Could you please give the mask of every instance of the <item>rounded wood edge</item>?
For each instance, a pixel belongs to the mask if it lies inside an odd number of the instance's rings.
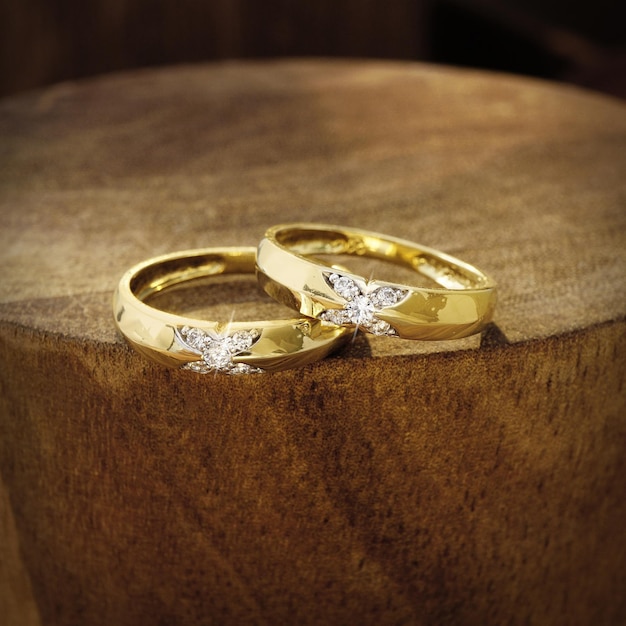
[[[564,620],[572,624],[615,623],[626,616],[617,585],[626,562],[622,480],[626,462],[619,444],[625,434],[622,356],[626,347],[625,319],[561,336],[514,345],[492,344],[480,350],[428,355],[355,360],[338,357],[317,364],[264,377],[203,377],[150,364],[121,344],[82,343],[5,324],[0,327],[4,408],[0,416],[1,470],[14,513],[20,548],[44,622],[73,623],[80,610],[84,624],[135,624],[156,610],[189,624],[201,624],[209,612],[224,624],[284,620],[289,614],[303,624],[361,616],[361,623],[382,623],[399,614],[413,621],[497,624],[512,619]],[[199,605],[180,602],[181,593],[201,593]],[[223,566],[223,553],[239,574]],[[148,601],[153,592],[161,594],[158,605]],[[6,367],[18,349],[23,358]]]

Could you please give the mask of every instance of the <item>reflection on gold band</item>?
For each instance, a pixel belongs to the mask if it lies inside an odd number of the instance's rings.
[[[255,248],[213,248],[180,252],[151,259],[133,267],[123,275],[114,296],[113,308],[116,323],[120,331],[134,348],[154,361],[173,367],[182,367],[198,372],[250,373],[264,371],[276,371],[299,366],[322,358],[337,348],[351,336],[349,330],[324,323],[320,320],[305,318],[243,322],[223,322],[202,320],[166,312],[153,307],[146,302],[151,296],[181,283],[228,273],[253,274],[255,265]]]
[[[481,331],[492,318],[496,300],[495,283],[477,268],[442,252],[407,241],[366,231],[329,225],[311,224],[286,224],[268,229],[257,250],[257,276],[265,291],[277,300],[308,316],[353,328],[357,327],[375,334],[422,340],[440,340],[464,337]],[[435,287],[418,287],[378,280],[367,280],[359,275],[324,264],[318,257],[324,255],[351,255],[381,260],[410,269],[435,282]]]

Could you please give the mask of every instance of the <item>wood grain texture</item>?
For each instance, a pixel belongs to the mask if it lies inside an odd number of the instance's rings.
[[[12,554],[1,593],[22,623],[63,624],[616,624],[626,620],[622,576],[626,563],[626,518],[625,274],[626,109],[622,103],[562,86],[483,73],[401,63],[291,62],[187,67],[109,76],[0,102],[1,165],[0,402],[0,469],[10,508],[1,518],[7,527],[0,554]],[[149,256],[184,248],[257,243],[266,226],[281,221],[311,219],[378,230],[443,249],[496,276],[501,294],[494,326],[481,338],[435,344],[362,337],[338,356],[296,371],[233,379],[166,370],[135,355],[116,335],[110,312],[111,292],[124,269]],[[278,312],[251,284],[234,299],[232,289],[218,290],[204,305],[208,314],[248,317]]]

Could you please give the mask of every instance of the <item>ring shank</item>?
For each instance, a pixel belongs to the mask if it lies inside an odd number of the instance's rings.
[[[351,334],[344,328],[325,325],[319,320],[294,317],[284,319],[243,322],[222,322],[196,319],[164,311],[151,306],[146,302],[152,295],[182,283],[223,274],[254,274],[256,249],[249,248],[216,248],[185,251],[154,258],[134,266],[123,275],[114,294],[113,309],[117,328],[135,349],[152,360],[168,366],[178,367],[200,360],[202,356],[180,342],[180,331],[186,327],[199,330],[213,337],[225,337],[237,332],[253,332],[257,339],[249,349],[233,356],[232,361],[269,371],[277,371],[306,364],[322,358],[340,346]]]
[[[171,255],[152,260],[136,267],[129,279],[129,289],[140,301],[144,302],[156,293],[181,283],[216,275],[232,273],[254,273],[255,257],[255,250],[251,248],[246,250],[239,249],[207,252],[193,252]]]
[[[433,288],[419,287],[376,280],[366,281],[363,277],[347,272],[340,273],[370,290],[382,286],[390,286],[407,291],[407,297],[398,304],[377,312],[377,317],[391,324],[398,336],[411,339],[436,340],[463,337],[480,331],[491,320],[496,300],[495,282],[475,267],[442,252],[404,240],[367,231],[317,224],[289,224],[276,226],[268,230],[257,251],[257,274],[264,289],[273,297],[311,317],[318,317],[329,309],[341,309],[346,302],[333,289],[327,280],[333,269],[314,257],[325,254],[365,256],[408,268],[434,281],[438,287]]]

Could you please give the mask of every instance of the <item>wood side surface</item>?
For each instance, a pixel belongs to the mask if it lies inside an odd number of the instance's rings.
[[[620,576],[626,567],[624,460],[626,430],[624,385],[626,108],[621,103],[570,88],[517,78],[418,65],[319,61],[186,67],[132,73],[61,86],[0,102],[0,254],[4,273],[0,288],[0,469],[3,481],[3,598],[15,624],[315,624],[615,624],[626,619]],[[455,254],[495,276],[501,288],[495,323],[482,338],[434,344],[361,337],[338,356],[299,370],[259,377],[225,378],[166,370],[142,360],[116,335],[110,312],[111,293],[125,268],[155,254],[211,245],[254,245],[268,225],[291,220],[340,223],[401,236]],[[252,282],[220,287],[202,305],[208,315],[251,319],[282,313],[257,292]]]

